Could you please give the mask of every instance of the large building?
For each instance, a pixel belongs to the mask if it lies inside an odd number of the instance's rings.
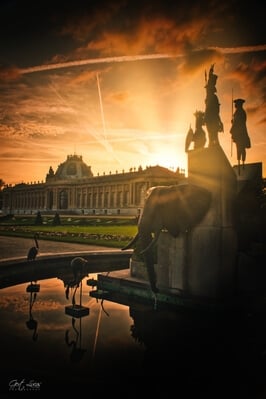
[[[61,214],[73,214],[75,213],[93,215],[137,215],[143,206],[146,190],[151,186],[177,184],[185,178],[184,171],[177,169],[175,172],[160,166],[151,166],[144,169],[142,167],[130,169],[128,172],[125,171],[94,176],[90,167],[83,161],[82,156],[75,155],[68,155],[66,160],[58,166],[55,173],[51,166],[47,174],[45,182],[23,183],[17,184],[13,186],[8,185],[2,190],[3,202],[2,209],[4,213],[21,214],[34,214],[39,211],[44,214],[49,214],[57,212]]]

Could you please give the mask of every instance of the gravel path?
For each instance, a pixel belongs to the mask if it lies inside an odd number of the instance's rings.
[[[45,240],[39,240],[39,254],[42,255],[54,253],[75,252],[84,252],[88,251],[92,252],[97,251],[107,251],[118,250],[117,248],[113,248],[94,245],[73,244],[71,243],[56,242]],[[34,241],[33,239],[12,237],[0,236],[0,260],[17,257],[27,257],[27,255],[29,248],[35,245]]]

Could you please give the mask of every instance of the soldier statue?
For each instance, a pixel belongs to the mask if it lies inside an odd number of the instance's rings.
[[[232,141],[235,142],[237,151],[238,168],[238,172],[240,175],[240,162],[242,162],[243,168],[245,163],[246,157],[246,149],[251,147],[250,137],[249,137],[247,128],[246,123],[247,115],[246,117],[246,112],[243,107],[245,100],[240,98],[233,100],[235,107],[235,111],[232,118],[232,123],[230,131],[232,137]]]
[[[206,126],[208,134],[209,141],[208,145],[211,146],[219,143],[218,138],[218,132],[224,132],[223,125],[220,116],[220,106],[216,92],[216,82],[218,76],[214,74],[214,63],[209,70],[208,80],[205,72],[205,79],[206,83],[205,88],[206,88],[205,111],[204,122]]]

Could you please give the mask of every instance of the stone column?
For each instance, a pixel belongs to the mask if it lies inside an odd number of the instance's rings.
[[[181,234],[178,238],[174,238],[166,231],[162,231],[160,235],[158,247],[156,271],[158,286],[159,289],[169,289],[173,290],[182,291],[186,290],[187,279],[186,278],[186,256],[187,234]]]

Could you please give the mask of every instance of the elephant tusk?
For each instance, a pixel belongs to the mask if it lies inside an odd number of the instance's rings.
[[[139,233],[138,232],[135,236],[125,247],[121,248],[121,250],[126,250],[132,247],[135,243],[139,237]]]

